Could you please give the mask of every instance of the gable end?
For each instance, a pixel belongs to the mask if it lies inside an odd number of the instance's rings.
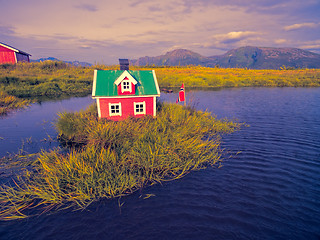
[[[123,80],[125,80],[126,77],[130,83],[131,81],[135,86],[138,83],[134,77],[126,70],[120,75],[121,76],[117,78],[114,83],[115,84],[118,86]]]

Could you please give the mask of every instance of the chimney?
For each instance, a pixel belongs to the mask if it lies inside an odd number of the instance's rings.
[[[120,66],[120,70],[129,70],[129,60],[127,59],[119,59]]]

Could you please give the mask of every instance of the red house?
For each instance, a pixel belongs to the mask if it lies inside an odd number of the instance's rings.
[[[124,66],[121,62],[128,63],[128,60],[124,61],[120,59],[120,70],[94,70],[94,76],[92,94],[92,98],[96,99],[99,118],[105,118],[116,121],[125,119],[129,116],[140,117],[146,115],[156,116],[156,97],[160,97],[160,92],[156,76],[154,70],[150,71],[145,70],[141,71],[135,71],[129,70],[128,64]]]
[[[13,64],[19,62],[30,62],[29,58],[30,54],[27,53],[10,46],[0,42],[0,64],[8,63],[12,63]]]

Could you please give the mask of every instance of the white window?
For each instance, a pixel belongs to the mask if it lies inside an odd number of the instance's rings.
[[[121,104],[122,103],[109,103],[109,116],[120,116],[122,115]]]
[[[131,92],[131,85],[130,81],[128,81],[124,80],[121,85],[122,91],[123,92],[128,91],[126,92]]]
[[[127,81],[123,81],[123,89],[125,90],[129,90],[129,85],[131,84]]]
[[[146,106],[145,102],[134,102],[134,111],[135,115],[144,114],[145,116],[146,112]]]

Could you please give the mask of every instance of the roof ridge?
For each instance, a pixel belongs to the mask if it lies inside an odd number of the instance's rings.
[[[9,48],[14,51],[20,53],[31,56],[31,54],[25,52],[9,45],[5,43],[1,42],[0,41],[0,45],[5,47],[8,48]]]

